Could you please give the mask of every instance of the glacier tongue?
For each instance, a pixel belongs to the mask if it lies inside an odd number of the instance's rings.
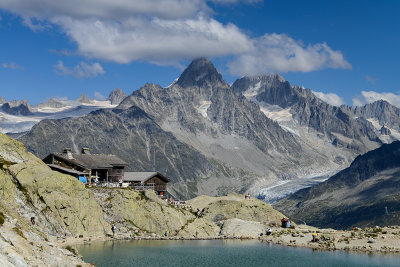
[[[258,197],[259,198],[270,204],[271,204],[303,188],[307,188],[322,182],[326,180],[341,170],[326,171],[328,172],[317,173],[298,178],[290,180],[279,181],[272,185],[266,188],[260,189]]]

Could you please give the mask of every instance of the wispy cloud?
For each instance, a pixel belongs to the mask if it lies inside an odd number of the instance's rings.
[[[93,64],[82,62],[72,68],[66,67],[62,61],[58,61],[58,62],[54,67],[56,73],[60,75],[71,75],[75,77],[80,79],[85,78],[93,78],[99,75],[101,75],[105,74],[105,72],[102,66],[97,62],[91,63]]]
[[[357,96],[352,99],[353,105],[358,106],[362,106],[366,104],[372,103],[379,100],[385,100],[392,104],[393,105],[400,108],[400,94],[396,94],[388,92],[381,92],[381,93],[373,91],[362,91],[360,95]]]
[[[21,70],[24,70],[24,67],[16,64],[17,63],[11,62],[9,63],[4,63],[3,62],[2,67],[6,69]]]
[[[49,52],[60,55],[68,56],[72,56],[77,54],[76,53],[72,51],[65,49],[58,50],[54,49],[50,49]]]
[[[305,72],[328,68],[352,68],[341,52],[332,48],[327,43],[304,44],[299,40],[295,40],[284,34],[268,33],[260,37],[252,38],[235,25],[230,23],[225,24],[213,18],[214,11],[209,3],[220,4],[255,3],[259,0],[138,0],[134,1],[126,0],[113,1],[101,0],[76,0],[64,1],[42,0],[0,0],[0,8],[21,15],[26,25],[34,30],[53,24],[59,26],[77,45],[79,54],[85,57],[122,63],[127,63],[140,60],[158,64],[179,66],[180,62],[202,56],[215,57],[230,56],[234,59],[227,65],[232,74],[241,75],[247,74],[252,75],[270,72],[277,72],[300,71]]]
[[[374,78],[368,75],[366,75],[365,78],[368,82],[374,85],[375,85],[375,84],[377,80],[377,79]]]
[[[335,106],[339,106],[345,104],[342,97],[338,96],[337,94],[331,93],[326,93],[326,94],[322,92],[317,92],[313,91],[314,94],[319,98],[327,103],[332,105]]]

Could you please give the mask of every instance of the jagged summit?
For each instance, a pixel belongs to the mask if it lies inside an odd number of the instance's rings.
[[[223,79],[221,74],[219,74],[214,65],[206,58],[204,57],[193,60],[191,63],[182,74],[176,83],[182,87],[187,87],[196,86],[200,87],[209,86],[215,86],[224,87],[228,86],[226,82]]]
[[[237,94],[242,94],[247,97],[256,97],[258,101],[263,101],[269,104],[278,105],[285,108],[294,104],[298,102],[300,97],[305,97],[305,92],[299,87],[292,87],[288,81],[278,74],[269,74],[271,75],[266,75],[250,77],[244,77],[235,81],[232,86],[232,90]]]
[[[85,94],[81,94],[81,95],[77,100],[78,102],[83,103],[90,103],[90,101]]]
[[[127,96],[120,88],[118,88],[110,92],[109,97],[106,99],[109,100],[112,105],[121,103],[123,99]]]

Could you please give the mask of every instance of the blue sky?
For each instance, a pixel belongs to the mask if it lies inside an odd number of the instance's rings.
[[[149,82],[167,86],[179,75],[190,60],[199,56],[209,57],[230,84],[241,75],[255,75],[274,72],[280,73],[293,84],[297,84],[322,93],[320,97],[335,104],[363,104],[382,98],[400,107],[399,89],[397,78],[399,74],[400,1],[312,1],[202,0],[139,0],[133,1],[79,0],[63,1],[41,0],[0,0],[0,95],[8,100],[27,98],[30,103],[36,104],[52,97],[67,97],[74,100],[83,92],[90,97],[106,95],[118,86],[128,94]]]

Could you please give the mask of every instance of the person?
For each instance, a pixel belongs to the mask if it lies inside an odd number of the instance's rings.
[[[31,224],[34,225],[35,225],[35,217],[31,217],[30,221],[31,219]]]
[[[115,224],[112,224],[112,225],[111,229],[113,233],[113,238],[115,235],[115,233],[116,229]]]
[[[289,219],[287,219],[286,226],[286,228],[290,228],[291,224],[291,220]]]
[[[167,237],[167,232],[166,233],[165,231],[164,236]]]
[[[287,226],[287,220],[284,216],[281,220],[281,226],[282,228],[286,228]]]
[[[316,232],[315,231],[312,235],[312,242],[318,242],[318,237]]]
[[[272,231],[271,227],[270,229],[269,227],[267,230],[267,236],[271,235]]]

